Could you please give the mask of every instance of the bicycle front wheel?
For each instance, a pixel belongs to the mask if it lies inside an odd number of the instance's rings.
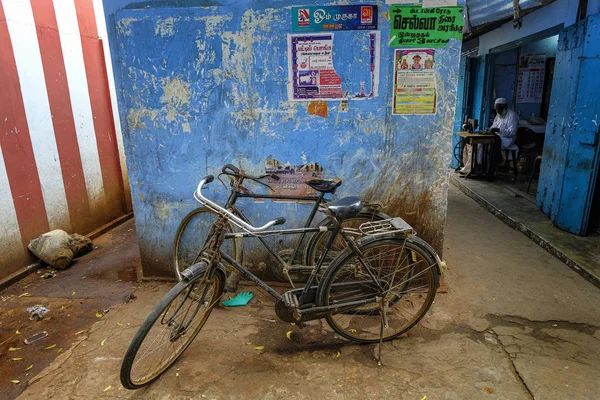
[[[379,239],[368,239],[359,243],[365,264],[371,273],[367,271],[360,261],[357,254],[347,250],[332,262],[325,274],[319,296],[321,306],[326,306],[378,298],[380,302],[375,300],[355,308],[326,316],[327,322],[336,333],[350,340],[365,343],[374,343],[380,340],[382,318],[385,323],[383,330],[383,341],[391,340],[405,333],[417,324],[427,312],[434,300],[439,281],[438,270],[435,262],[423,247],[410,241],[410,238],[394,237],[387,237]]]
[[[186,269],[200,261],[212,236],[214,222],[219,218],[217,214],[207,208],[203,207],[192,211],[184,217],[176,233],[173,248],[172,261],[176,276],[179,280],[183,279],[181,273]],[[232,239],[224,242],[222,249],[228,254],[232,255],[237,262],[241,262],[241,249],[242,245],[240,240]],[[232,224],[228,225],[227,232],[234,232],[235,228]]]
[[[122,385],[128,389],[138,389],[151,383],[170,367],[187,348],[202,329],[214,306],[222,297],[225,277],[221,269],[215,269],[214,275],[206,280],[201,276],[193,282],[181,281],[165,295],[146,319],[134,337],[124,358],[121,368],[120,377]]]

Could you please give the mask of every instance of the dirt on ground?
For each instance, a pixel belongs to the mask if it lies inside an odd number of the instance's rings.
[[[0,398],[13,399],[26,388],[29,381],[47,367],[61,354],[68,351],[75,342],[90,329],[93,324],[110,312],[112,307],[130,300],[133,293],[139,259],[134,222],[130,220],[94,241],[94,250],[85,256],[76,259],[73,265],[65,270],[43,268],[8,288],[0,292],[0,377]],[[47,311],[40,321],[26,310],[32,307]],[[46,337],[28,345],[23,341],[40,332],[47,332]]]
[[[30,399],[128,398],[135,399],[302,399],[306,398],[351,399],[597,399],[597,383],[600,378],[600,291],[520,233],[510,229],[452,187],[450,192],[449,215],[446,231],[445,257],[449,267],[446,276],[449,292],[439,294],[428,316],[404,337],[384,345],[383,367],[376,367],[377,345],[358,345],[341,340],[321,320],[302,328],[276,319],[271,298],[254,286],[242,287],[257,295],[246,308],[216,308],[198,337],[177,363],[152,385],[137,391],[129,391],[120,386],[118,374],[123,355],[139,326],[156,303],[173,284],[144,282],[135,291],[136,299],[116,307],[71,341],[46,369],[23,380],[20,385],[27,388],[19,398]]]

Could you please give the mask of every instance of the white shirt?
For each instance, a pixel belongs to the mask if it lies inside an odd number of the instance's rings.
[[[504,116],[497,114],[491,128],[497,128],[501,131],[498,134],[502,141],[502,149],[509,149],[515,144],[519,122],[519,118],[517,113],[512,110],[508,110]]]

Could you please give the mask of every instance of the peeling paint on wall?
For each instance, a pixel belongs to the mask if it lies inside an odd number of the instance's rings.
[[[340,102],[328,102],[326,117],[317,118],[309,113],[307,105],[287,101],[287,35],[291,25],[289,8],[272,9],[257,2],[243,9],[233,4],[216,7],[127,9],[115,13],[115,68],[120,96],[121,118],[128,123],[124,134],[131,179],[142,183],[132,187],[140,245],[146,275],[168,275],[171,240],[183,215],[199,205],[193,201],[192,192],[203,175],[218,173],[223,164],[233,163],[254,174],[262,174],[269,155],[297,166],[310,160],[323,166],[326,178],[342,178],[338,196],[359,195],[366,199],[383,202],[387,212],[406,218],[424,238],[441,250],[446,210],[447,176],[446,167],[450,161],[460,42],[455,40],[438,54],[438,113],[434,116],[391,116],[391,106],[393,66],[391,49],[382,44],[379,98],[354,102],[349,110],[343,110]],[[363,46],[355,44],[365,35],[355,35],[351,32],[338,32],[334,54],[337,74],[349,82],[356,77],[356,64],[365,63]],[[287,217],[286,227],[301,226],[311,208],[305,205],[241,202],[240,206],[256,224],[265,222],[275,215]],[[207,195],[223,202],[228,192],[218,184],[211,184]],[[381,17],[379,23],[383,38],[389,34],[389,21]],[[380,0],[381,16],[389,7]]]
[[[178,78],[165,78],[160,81],[164,93],[160,98],[161,103],[165,104],[167,112],[166,119],[169,122],[173,122],[177,116],[186,117],[190,115],[187,112],[190,100],[189,83],[185,82]]]
[[[174,18],[172,17],[168,17],[170,18],[167,18],[156,21],[155,31],[155,35],[159,35],[162,37],[174,36]]]
[[[126,35],[130,35],[132,32],[129,28],[130,23],[137,20],[134,18],[122,18],[117,21],[117,31],[121,34]]]

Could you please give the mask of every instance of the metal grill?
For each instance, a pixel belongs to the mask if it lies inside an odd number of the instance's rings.
[[[378,221],[374,221],[361,224],[358,230],[359,230],[362,235],[366,235],[370,236],[382,234],[392,233],[396,233],[413,234],[415,233],[412,227],[401,218],[397,217],[392,219]]]

